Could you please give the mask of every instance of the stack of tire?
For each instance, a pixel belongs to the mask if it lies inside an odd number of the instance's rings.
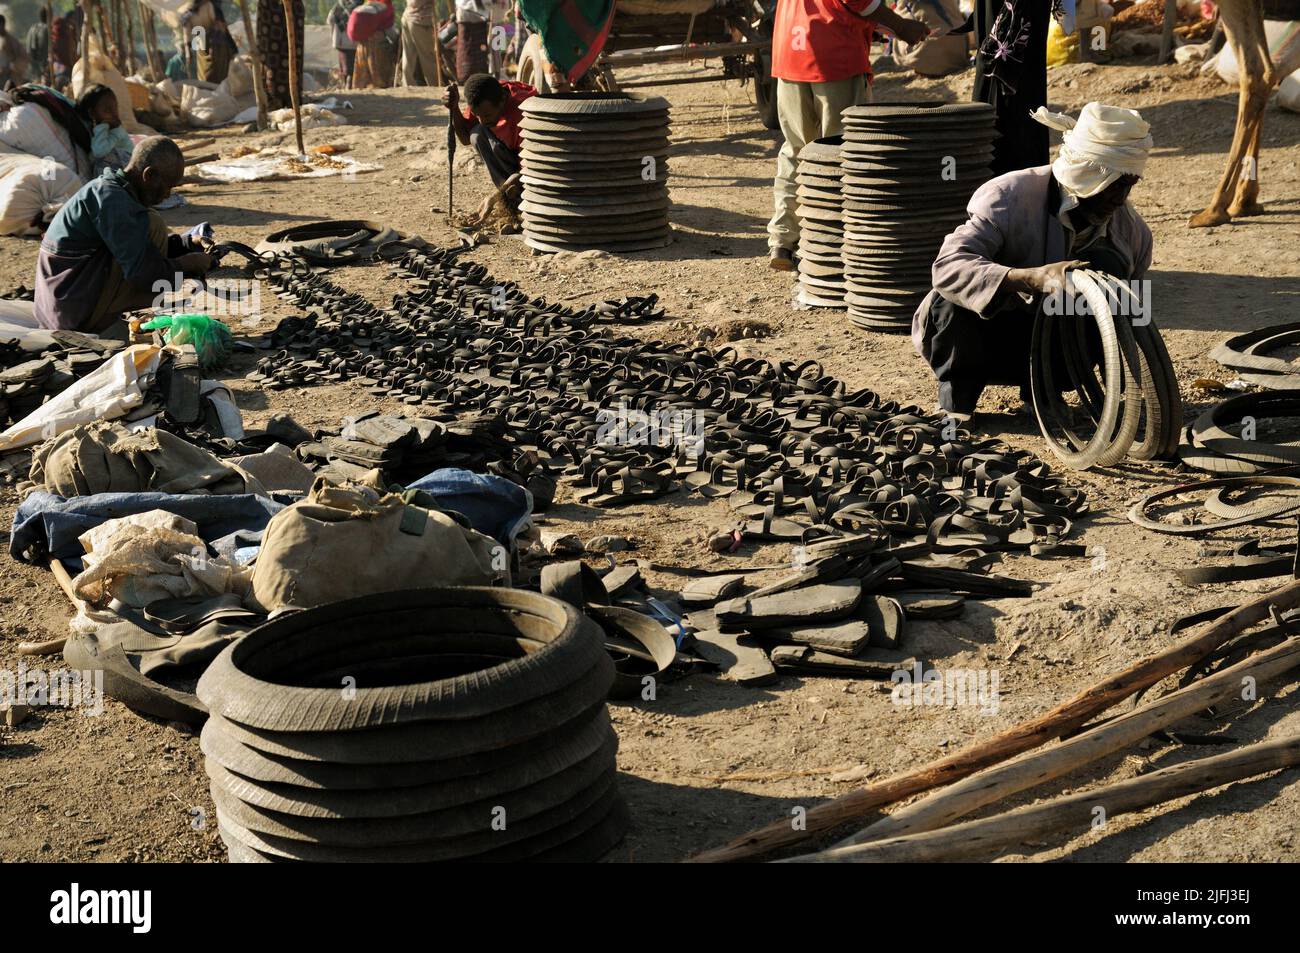
[[[843,250],[848,316],[859,327],[883,331],[907,331],[916,308],[931,286],[931,266],[944,238],[965,219],[965,207],[973,191],[988,178],[994,133],[994,108],[984,103],[923,103],[902,105],[866,105],[845,109],[841,157],[843,192]]]
[[[844,308],[845,289],[842,252],[843,236],[843,206],[840,163],[842,137],[821,138],[807,145],[798,153],[799,166],[796,176],[800,236],[798,248],[799,302],[810,307]]]
[[[617,741],[604,703],[615,673],[595,626],[566,603],[525,591],[468,587],[403,591],[349,600],[276,618],[227,648],[206,670],[196,691],[211,713],[200,738],[220,832],[232,861],[591,861],[621,840],[628,818],[615,782]]]
[[[541,252],[596,250],[631,252],[663,247],[670,242],[667,151],[669,144],[669,106],[665,99],[594,94],[538,94],[522,103],[522,220],[526,245]]]

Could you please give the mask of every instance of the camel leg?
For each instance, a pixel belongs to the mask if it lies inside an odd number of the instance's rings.
[[[1225,223],[1242,210],[1257,211],[1259,134],[1264,109],[1272,87],[1273,72],[1258,6],[1233,0],[1223,0],[1219,9],[1227,40],[1235,55],[1239,76],[1239,98],[1237,120],[1227,164],[1210,205],[1190,219],[1189,227],[1206,227]],[[1229,209],[1234,189],[1238,190],[1236,200]]]
[[[1240,89],[1237,122],[1227,164],[1210,205],[1192,217],[1189,223],[1190,227],[1205,227],[1223,224],[1231,220],[1228,207],[1234,187],[1238,185],[1247,151],[1253,139],[1257,150],[1259,129],[1269,90],[1267,82],[1262,74],[1251,75],[1244,58],[1239,55]],[[1250,181],[1257,190],[1257,179]],[[1241,182],[1243,188],[1247,187],[1247,182]]]
[[[1262,110],[1259,117],[1255,122],[1238,182],[1236,196],[1227,211],[1229,216],[1233,217],[1257,215],[1263,214],[1265,208],[1257,201],[1259,189],[1259,153],[1263,116]]]

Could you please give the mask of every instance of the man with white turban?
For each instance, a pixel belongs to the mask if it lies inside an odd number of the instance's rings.
[[[939,411],[967,419],[987,384],[1020,384],[1022,399],[1028,400],[1029,349],[1033,323],[1044,295],[1062,289],[1067,268],[1091,267],[1125,280],[1140,279],[1151,265],[1152,232],[1128,202],[1129,192],[1140,177],[1152,145],[1148,124],[1134,111],[1090,102],[1077,119],[1041,108],[1032,115],[1040,122],[1065,133],[1057,159],[1050,165],[1014,171],[989,180],[974,193],[967,206],[968,219],[946,238],[932,266],[933,287],[914,315],[912,335],[917,352],[929,363],[939,383]]]

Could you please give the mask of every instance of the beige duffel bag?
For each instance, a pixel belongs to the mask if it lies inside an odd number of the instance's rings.
[[[268,612],[287,607],[307,608],[359,596],[395,590],[441,586],[486,586],[508,581],[509,555],[494,539],[463,526],[449,515],[364,486],[335,487],[319,479],[306,498],[277,513],[268,523],[254,569],[251,599],[256,607]]]

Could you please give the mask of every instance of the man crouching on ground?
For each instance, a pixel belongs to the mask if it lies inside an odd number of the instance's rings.
[[[470,76],[465,82],[464,96],[469,109],[459,110],[459,92],[454,84],[445,88],[441,102],[449,109],[449,118],[460,144],[472,144],[486,165],[494,186],[499,188],[521,170],[520,154],[522,147],[522,114],[520,104],[537,93],[531,85],[514,82],[502,82],[487,74],[479,73]],[[517,204],[518,187],[508,187],[502,191],[513,209]]]
[[[35,286],[35,316],[42,327],[101,333],[111,328],[125,312],[153,307],[163,283],[170,292],[181,277],[202,277],[212,266],[212,259],[190,238],[170,234],[162,216],[151,207],[166,199],[183,176],[185,163],[180,147],[168,137],[154,136],[138,142],[125,169],[108,169],[80,189],[56,214],[42,240],[37,260]]]
[[[1051,165],[1015,171],[993,178],[976,190],[967,207],[968,220],[947,236],[932,266],[933,288],[915,313],[912,328],[913,345],[930,366],[938,383],[938,412],[962,420],[970,419],[987,384],[1020,385],[1022,400],[1030,403],[1030,347],[1034,321],[1048,295],[1065,292],[1068,269],[1091,267],[1123,280],[1141,280],[1152,262],[1153,233],[1127,199],[1141,176],[1153,142],[1147,124],[1136,111],[1090,102],[1077,119],[1040,108],[1033,118],[1066,133],[1058,157]]]

